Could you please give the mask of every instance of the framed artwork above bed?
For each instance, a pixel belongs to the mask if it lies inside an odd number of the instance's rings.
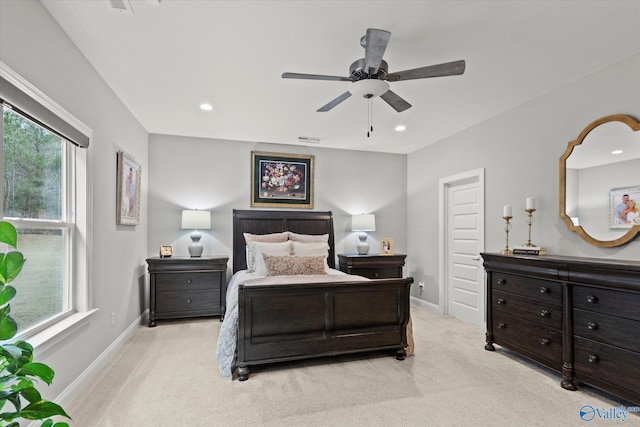
[[[262,152],[252,152],[251,183],[251,196],[250,207],[313,208],[313,190],[314,156],[309,155],[286,154]]]

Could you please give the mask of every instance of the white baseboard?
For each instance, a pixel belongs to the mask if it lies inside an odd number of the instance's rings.
[[[431,311],[438,312],[436,313],[442,314],[442,312],[437,304],[432,303],[416,297],[411,296],[410,299],[410,303],[427,309]]]
[[[136,331],[140,327],[148,321],[148,308],[135,321],[131,323],[129,327],[123,331],[99,357],[93,362],[58,396],[52,400],[63,407],[71,402],[73,399],[98,372],[103,369],[124,344]]]

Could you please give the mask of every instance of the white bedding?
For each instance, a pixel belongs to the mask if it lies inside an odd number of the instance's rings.
[[[295,283],[321,283],[341,281],[365,281],[370,279],[359,276],[350,275],[334,269],[329,269],[325,275],[300,275],[278,276],[262,276],[246,270],[241,270],[234,274],[230,281],[227,289],[225,317],[220,330],[217,344],[216,355],[218,359],[220,371],[223,377],[232,380],[236,354],[238,319],[238,288],[240,284],[245,284],[264,285],[278,283],[278,284]]]

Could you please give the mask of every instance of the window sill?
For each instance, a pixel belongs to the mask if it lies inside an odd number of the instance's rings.
[[[40,332],[26,339],[34,348],[38,354],[42,354],[58,344],[66,338],[87,324],[91,316],[98,311],[98,308],[80,313],[76,313],[68,317]]]

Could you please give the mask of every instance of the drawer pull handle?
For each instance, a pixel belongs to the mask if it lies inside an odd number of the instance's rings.
[[[506,279],[500,278],[497,279],[497,283],[498,285],[502,285],[506,284]]]
[[[588,322],[587,327],[588,325],[588,329],[593,330],[599,329],[598,328],[598,324],[595,322]]]
[[[378,272],[374,272],[373,276],[374,274],[374,277],[378,277],[379,275],[379,273]]]
[[[540,344],[544,346],[549,345],[551,341],[548,339],[547,338],[543,338],[540,342]]]
[[[598,356],[596,355],[589,355],[588,360],[591,363],[597,363],[599,360]]]
[[[550,316],[550,312],[547,310],[543,310],[545,309],[541,310],[540,315],[543,317],[548,317]]]
[[[592,295],[588,296],[586,300],[588,304],[589,303],[597,303],[598,299],[596,296],[590,296]]]
[[[540,292],[544,294],[546,294],[550,293],[550,289],[546,287],[542,286],[544,287],[540,287]]]
[[[503,329],[506,328],[506,324],[502,322],[500,322],[499,324],[498,322],[498,327],[499,329]]]
[[[187,298],[186,302],[189,304],[191,304],[191,299],[189,298]]]
[[[499,298],[497,301],[498,304],[500,305],[504,305],[506,302],[507,301],[503,298]]]
[[[187,278],[186,282],[188,283],[186,284],[191,284],[192,283],[192,279],[191,278]]]

